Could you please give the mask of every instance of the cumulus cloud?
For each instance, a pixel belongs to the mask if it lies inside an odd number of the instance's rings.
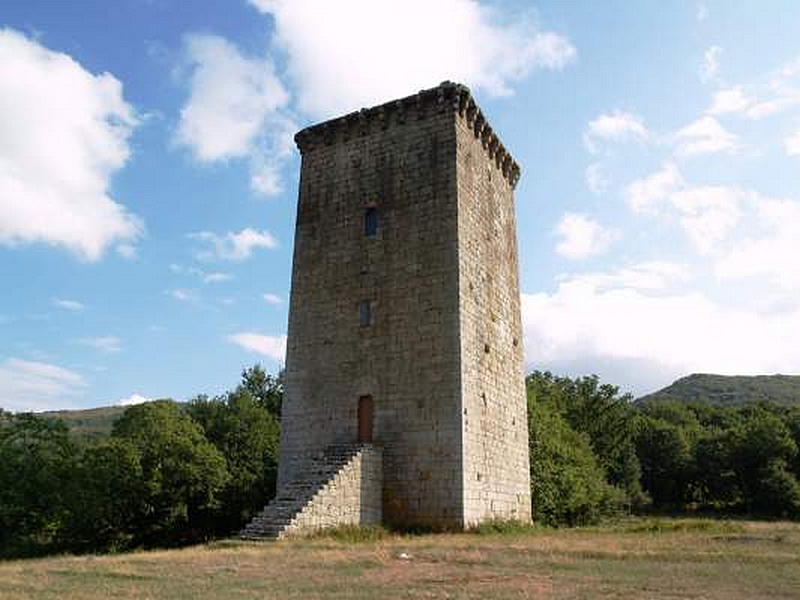
[[[111,196],[109,190],[113,175],[126,164],[130,153],[128,138],[138,122],[134,109],[123,99],[121,82],[109,73],[93,75],[66,54],[53,51],[13,30],[0,28],[0,131],[0,244],[11,246],[39,242],[66,248],[84,261],[97,261],[111,245],[131,245],[143,232],[142,222]]]
[[[755,198],[758,194],[730,186],[691,186],[687,184],[677,167],[672,163],[667,163],[662,169],[642,179],[631,182],[626,188],[626,196],[629,204],[634,211],[659,216],[675,217],[696,249],[703,253],[708,253],[738,225],[743,215],[743,204]]]
[[[590,122],[584,135],[584,144],[589,151],[594,153],[598,151],[598,142],[603,141],[620,141],[628,139],[644,140],[649,136],[649,132],[642,119],[634,114],[622,111],[616,111],[609,114],[602,114]]]
[[[694,246],[701,252],[710,252],[739,222],[742,216],[742,203],[749,197],[748,193],[737,188],[721,186],[700,186],[677,191],[671,197],[671,202],[681,215],[680,222]]]
[[[684,186],[684,180],[679,170],[674,163],[666,163],[661,169],[641,179],[633,181],[626,188],[626,197],[631,208],[636,212],[653,213],[659,213],[662,203],[674,190]]]
[[[0,408],[16,412],[27,411],[37,411],[60,408],[70,405],[79,394],[85,390],[86,383],[82,375],[68,369],[47,363],[28,361],[15,358],[9,358],[0,364]]]
[[[765,278],[769,285],[764,287],[765,291],[770,288],[779,293],[793,293],[800,292],[800,255],[797,251],[797,241],[800,237],[800,203],[790,200],[781,200],[758,198],[756,202],[756,219],[763,233],[749,236],[716,261],[714,270],[718,279],[738,281]]]
[[[712,103],[707,113],[714,116],[728,115],[742,117],[753,120],[762,119],[784,111],[800,104],[800,59],[796,59],[786,63],[768,75],[765,81],[757,82],[746,85],[736,85],[717,91],[712,99]]]
[[[789,156],[800,156],[800,130],[799,130],[785,140],[784,144],[786,152]]]
[[[169,294],[176,300],[182,302],[197,302],[198,298],[196,293],[194,290],[179,288],[177,288],[170,291]]]
[[[730,88],[721,90],[716,92],[712,100],[712,104],[708,111],[709,115],[721,115],[741,113],[745,112],[747,109],[753,105],[754,101],[751,97],[747,96],[741,86],[737,86]]]
[[[199,161],[208,162],[248,157],[251,169],[251,188],[265,195],[273,195],[280,191],[280,169],[293,151],[292,134],[297,127],[288,112],[289,94],[277,76],[269,56],[247,57],[226,39],[211,35],[188,35],[185,40],[185,49],[188,62],[190,95],[182,110],[175,141],[189,148]]]
[[[242,332],[230,336],[227,338],[229,342],[233,343],[250,352],[262,355],[277,362],[283,362],[285,358],[286,344],[287,336],[270,336],[252,332]]]
[[[267,249],[275,249],[279,244],[272,234],[265,230],[258,230],[250,228],[246,228],[239,232],[228,232],[222,235],[207,231],[189,234],[190,238],[203,243],[206,247],[196,253],[198,259],[207,260],[242,261],[250,258],[255,250],[260,248]]]
[[[605,173],[602,164],[597,162],[589,165],[585,172],[585,178],[587,187],[592,193],[600,195],[607,191],[610,187],[611,183]]]
[[[96,337],[87,337],[74,340],[79,344],[106,353],[116,353],[121,351],[121,340],[115,336],[98,336]]]
[[[263,299],[267,304],[274,305],[281,305],[284,301],[282,297],[275,294],[269,293],[263,294]]]
[[[230,273],[216,271],[214,272],[207,272],[199,268],[191,266],[185,266],[173,263],[169,265],[169,269],[174,273],[180,275],[184,275],[196,277],[206,284],[215,283],[219,283],[231,280],[233,277]]]
[[[612,243],[620,237],[619,232],[604,227],[596,221],[582,214],[566,213],[561,218],[555,229],[555,233],[561,238],[557,244],[555,249],[558,254],[567,258],[575,260],[582,259],[603,254],[608,250]]]
[[[154,400],[153,398],[149,398],[137,393],[135,393],[128,397],[118,400],[115,404],[119,406],[130,406],[144,403],[149,402]]]
[[[738,136],[726,130],[713,116],[704,116],[679,130],[675,135],[678,144],[677,153],[682,156],[689,157],[697,155],[723,152],[732,153],[737,151],[740,145]]]
[[[637,290],[663,290],[690,279],[692,268],[687,264],[664,261],[648,261],[638,263],[610,272],[598,272],[578,274],[559,278],[575,286],[589,288],[597,290],[612,289],[620,286]]]
[[[204,274],[202,279],[204,283],[218,283],[227,281],[231,280],[233,276],[228,273],[220,272],[212,272]]]
[[[284,51],[288,61],[288,75],[298,92],[300,110],[316,118],[332,116],[407,94],[411,90],[429,87],[445,79],[454,79],[496,96],[509,95],[515,82],[540,69],[560,70],[576,59],[576,49],[564,36],[545,30],[528,14],[504,14],[475,0],[409,0],[394,3],[359,0],[328,1],[250,0],[251,4],[275,20],[277,47]]]
[[[562,280],[553,293],[522,294],[522,304],[526,357],[529,368],[549,369],[582,373],[594,372],[606,378],[628,381],[636,393],[643,393],[664,385],[676,377],[694,372],[709,372],[727,374],[751,374],[800,371],[800,357],[793,348],[800,331],[800,312],[765,315],[723,307],[699,292],[652,291],[632,285],[621,274],[596,274]]]
[[[719,59],[722,52],[722,48],[718,46],[711,46],[705,51],[703,63],[700,74],[703,81],[707,82],[716,80],[718,78],[720,65],[719,64]]]
[[[67,299],[53,298],[52,303],[55,307],[72,312],[79,312],[84,310],[85,306],[81,303],[77,301]]]

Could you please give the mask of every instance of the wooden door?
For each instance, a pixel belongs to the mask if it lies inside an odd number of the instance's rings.
[[[372,396],[362,396],[359,398],[358,413],[358,443],[371,443],[373,434],[374,405]]]

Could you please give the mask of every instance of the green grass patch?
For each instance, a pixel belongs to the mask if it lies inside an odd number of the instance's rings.
[[[742,533],[745,529],[743,524],[737,521],[708,519],[683,519],[661,518],[638,518],[633,520],[620,522],[618,529],[625,532],[636,533],[696,532],[711,533]]]
[[[468,529],[469,533],[480,535],[521,535],[538,533],[547,530],[545,526],[535,523],[526,523],[516,520],[501,520],[497,519],[483,522]]]
[[[332,540],[349,543],[372,542],[381,541],[396,535],[397,534],[381,526],[377,525],[367,526],[347,525],[337,526],[338,527],[325,528],[315,532],[306,537],[309,539],[321,539]]]

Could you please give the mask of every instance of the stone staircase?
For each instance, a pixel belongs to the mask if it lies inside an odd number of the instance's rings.
[[[346,524],[364,525],[381,522],[382,456],[381,450],[369,444],[332,445],[322,453],[312,458],[301,477],[282,486],[275,497],[240,533],[240,538],[255,540],[270,540],[279,539],[289,534],[302,533],[322,528]]]

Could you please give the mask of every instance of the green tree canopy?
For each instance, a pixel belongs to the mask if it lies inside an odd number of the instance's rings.
[[[205,438],[201,428],[187,413],[173,401],[163,400],[134,406],[128,409],[113,427],[112,437],[129,442],[138,452],[146,492],[140,507],[140,542],[147,544],[163,544],[166,540],[191,539],[203,535],[191,525],[204,519],[205,514],[218,506],[220,493],[229,479],[224,456]]]

